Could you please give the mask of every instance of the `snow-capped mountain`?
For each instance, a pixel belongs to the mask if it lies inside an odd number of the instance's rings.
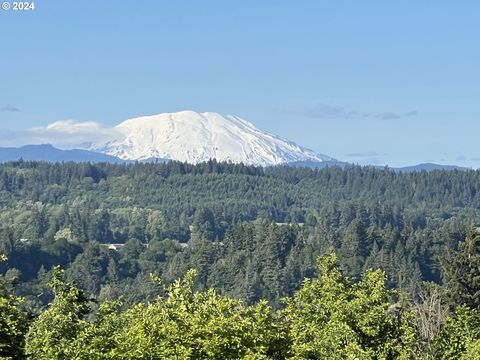
[[[117,138],[101,144],[95,144],[89,149],[127,160],[143,160],[155,158],[178,160],[194,164],[212,159],[232,162],[266,166],[303,161],[334,161],[334,159],[300,146],[292,142],[256,128],[252,123],[233,115],[222,115],[212,112],[199,113],[192,111],[184,111],[175,113],[165,113],[157,115],[140,117],[127,120],[115,127]]]

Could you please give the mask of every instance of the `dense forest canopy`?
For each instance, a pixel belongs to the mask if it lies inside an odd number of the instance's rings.
[[[6,300],[3,311],[18,322],[7,325],[19,331],[8,333],[18,343],[22,353],[40,351],[34,358],[71,358],[58,353],[41,354],[44,344],[37,341],[49,338],[49,316],[63,315],[61,326],[73,326],[65,342],[86,341],[82,336],[106,336],[96,332],[116,328],[120,337],[138,336],[138,341],[152,341],[137,334],[123,333],[124,323],[157,311],[167,318],[186,316],[192,327],[199,326],[188,314],[178,314],[176,306],[186,306],[205,315],[201,302],[208,301],[229,319],[262,314],[266,333],[254,335],[264,339],[260,350],[252,345],[253,338],[235,338],[247,359],[251,351],[268,356],[251,358],[322,358],[334,348],[335,338],[317,338],[318,344],[302,329],[317,316],[307,304],[322,301],[315,307],[329,309],[327,314],[353,319],[347,325],[328,322],[316,330],[323,334],[331,327],[346,326],[342,338],[351,337],[353,347],[344,347],[341,358],[360,354],[365,358],[408,358],[425,344],[434,352],[447,354],[455,340],[449,331],[456,327],[472,327],[478,317],[469,310],[479,307],[478,270],[472,261],[480,250],[480,241],[475,229],[480,222],[480,171],[443,171],[398,173],[386,168],[352,166],[344,169],[334,167],[318,170],[288,167],[263,168],[212,161],[197,165],[174,162],[125,164],[51,163],[17,161],[0,165],[0,252],[6,259],[0,263],[1,291]],[[354,314],[356,306],[376,312],[378,323],[365,324]],[[320,292],[351,303],[352,309],[340,309],[338,303],[316,298]],[[382,328],[390,338],[378,339],[369,327]],[[461,354],[476,345],[462,338]],[[39,316],[26,335],[26,318]],[[178,292],[188,292],[189,304],[183,304]],[[185,276],[173,289],[163,286]],[[190,338],[192,348],[208,346]],[[378,318],[387,308],[395,312],[385,318]],[[408,355],[400,348],[403,341],[410,346]],[[411,318],[416,316],[424,321],[418,326]],[[447,335],[438,340],[441,325]],[[69,351],[80,351],[62,344]],[[65,271],[60,276],[57,264]],[[336,252],[335,259],[325,256]],[[138,351],[131,348],[117,351]],[[376,292],[377,300],[369,297]]]
[[[263,297],[278,305],[280,298],[298,288],[303,278],[313,276],[316,256],[336,251],[343,269],[351,276],[359,276],[366,267],[386,270],[390,284],[413,292],[420,280],[442,281],[438,257],[448,249],[456,249],[459,241],[464,239],[468,227],[479,223],[480,207],[480,171],[444,171],[397,173],[390,170],[355,166],[345,169],[334,167],[320,170],[286,167],[262,168],[211,161],[200,165],[171,162],[164,164],[142,163],[123,165],[76,163],[57,164],[19,161],[0,165],[0,251],[10,259],[3,267],[8,267],[20,279],[19,291],[41,307],[49,299],[36,296],[53,265],[60,265],[66,269],[68,277],[93,296],[118,291],[135,301],[147,299],[149,294],[130,290],[144,287],[149,273],[154,273],[167,281],[180,277],[191,267],[199,270],[198,285],[200,289],[210,287],[253,304]]]

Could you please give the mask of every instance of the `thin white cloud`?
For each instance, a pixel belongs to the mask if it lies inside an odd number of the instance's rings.
[[[61,149],[84,148],[88,148],[93,144],[105,142],[116,138],[119,134],[115,128],[111,127],[105,127],[100,123],[92,121],[61,120],[44,126],[35,127],[22,131],[0,130],[0,146],[4,147],[11,146],[21,146],[29,144],[50,144]]]

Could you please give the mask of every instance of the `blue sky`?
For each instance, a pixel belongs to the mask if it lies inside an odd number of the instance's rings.
[[[320,152],[345,161],[397,166],[430,161],[479,168],[480,152],[477,145],[480,125],[480,1],[431,1],[372,1],[364,0],[296,1],[166,1],[91,1],[37,0],[34,12],[0,11],[0,70],[0,146],[8,145],[26,129],[69,119],[107,128],[131,117],[188,109],[233,114],[246,118],[260,127]]]

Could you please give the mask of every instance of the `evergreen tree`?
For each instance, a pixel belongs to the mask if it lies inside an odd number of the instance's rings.
[[[456,305],[465,305],[471,308],[480,309],[480,232],[476,227],[470,230],[465,240],[459,244],[459,251],[450,251],[448,257],[443,258],[442,264],[444,271],[444,281],[449,290],[451,304]]]

